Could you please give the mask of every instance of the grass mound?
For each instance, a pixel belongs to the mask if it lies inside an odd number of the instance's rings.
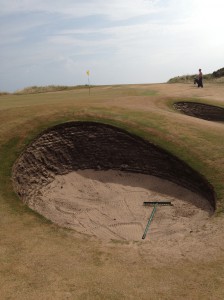
[[[213,83],[224,83],[224,68],[222,68],[218,70],[213,72],[214,73],[204,74],[203,77],[204,81],[210,82]],[[197,74],[193,74],[191,75],[187,75],[177,76],[170,79],[169,79],[167,83],[191,83],[193,82],[195,77],[199,77],[198,76]]]

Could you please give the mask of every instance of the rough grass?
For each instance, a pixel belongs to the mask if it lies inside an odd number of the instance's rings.
[[[167,83],[192,83],[194,82],[194,78],[197,78],[198,76],[198,74],[193,74],[195,75],[187,75],[177,76],[170,79],[169,79]],[[206,83],[220,83],[220,84],[224,83],[224,78],[223,76],[219,78],[215,77],[211,74],[207,74],[203,75],[203,81]]]
[[[21,94],[35,94],[40,93],[53,92],[62,91],[78,89],[85,88],[85,89],[90,87],[88,85],[80,86],[67,86],[53,85],[50,85],[46,86],[33,86],[25,88],[21,90],[16,91],[14,94],[18,95]]]
[[[177,263],[169,259],[165,264],[156,263],[154,258],[140,244],[110,242],[106,247],[99,242],[82,235],[74,234],[70,230],[61,229],[47,221],[24,206],[13,192],[10,177],[14,161],[30,141],[47,127],[71,120],[94,120],[116,125],[141,136],[166,149],[185,161],[208,179],[215,188],[218,198],[218,210],[222,213],[224,206],[224,187],[223,156],[224,142],[222,138],[224,133],[224,124],[205,121],[186,116],[172,109],[172,102],[189,99],[224,106],[224,100],[209,98],[202,99],[200,94],[197,98],[193,89],[188,98],[172,97],[171,85],[167,85],[164,93],[164,85],[130,85],[120,86],[93,87],[89,96],[87,88],[67,89],[61,92],[13,95],[3,95],[0,99],[0,205],[0,287],[1,299],[148,299],[223,299],[223,265],[224,257],[213,255],[208,261],[190,261],[187,256]],[[213,90],[212,86],[206,95],[211,95]],[[179,88],[184,90],[184,85]]]
[[[0,92],[0,96],[8,95],[10,93],[6,92]]]

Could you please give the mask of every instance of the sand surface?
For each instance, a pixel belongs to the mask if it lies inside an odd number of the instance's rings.
[[[54,181],[40,190],[38,198],[30,199],[29,206],[59,226],[72,229],[70,234],[75,235],[79,234],[101,242],[103,249],[112,243],[128,243],[128,247],[135,248],[143,260],[148,258],[143,256],[147,253],[154,257],[151,264],[157,266],[166,264],[169,260],[174,263],[184,259],[190,260],[211,261],[220,256],[220,253],[224,252],[223,237],[224,218],[214,217],[212,209],[207,200],[192,192],[168,181],[153,176],[109,170],[105,171],[83,170],[56,177]],[[146,238],[142,239],[144,231],[152,211],[153,207],[143,205],[143,201],[171,201],[174,206],[158,206],[152,222],[147,233]],[[126,252],[128,259],[135,259]]]
[[[154,206],[145,206],[142,202],[149,201],[171,201],[173,206],[158,206],[153,220],[146,236],[146,240],[153,239],[168,239],[171,241],[179,238],[178,237],[190,235],[198,231],[203,231],[211,216],[212,210],[207,200],[202,197],[166,180],[163,180],[153,176],[115,171],[111,170],[105,171],[84,170],[56,177],[54,181],[40,190],[41,197],[30,200],[29,206],[33,209],[60,226],[70,228],[82,233],[90,235],[103,240],[109,240],[113,239],[117,240],[140,241]]]

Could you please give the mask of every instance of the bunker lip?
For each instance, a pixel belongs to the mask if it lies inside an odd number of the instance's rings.
[[[205,104],[201,103],[194,102],[180,101],[182,102],[177,102],[172,105],[175,109],[180,111],[187,115],[207,120],[212,121],[219,121],[224,122],[224,108],[212,105]]]
[[[14,189],[24,203],[29,203],[29,199],[35,202],[35,197],[39,196],[40,187],[43,188],[52,183],[57,175],[64,175],[79,170],[84,170],[88,169],[105,171],[106,170],[114,170],[155,176],[167,180],[198,194],[209,201],[209,202],[214,211],[216,207],[216,197],[212,186],[205,178],[182,161],[161,148],[143,139],[124,130],[110,125],[94,122],[81,122],[79,121],[60,124],[44,131],[27,147],[14,164],[12,175]]]

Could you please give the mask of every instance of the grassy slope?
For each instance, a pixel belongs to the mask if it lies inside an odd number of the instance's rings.
[[[214,83],[224,83],[224,68],[220,68],[222,69],[217,70],[212,73],[207,74],[203,74],[203,78],[204,82],[209,83],[207,82]],[[194,80],[194,78],[198,78],[198,72],[197,74],[187,75],[177,76],[172,78],[168,80],[168,83],[192,83]]]
[[[109,244],[107,248],[102,249],[101,244],[82,236],[71,236],[68,230],[61,229],[51,224],[22,205],[12,191],[10,179],[11,166],[18,155],[29,141],[45,128],[61,122],[72,120],[95,120],[102,121],[119,126],[142,136],[165,148],[183,159],[209,179],[216,189],[218,197],[218,211],[224,210],[224,191],[223,158],[224,140],[219,138],[224,134],[223,125],[187,117],[172,110],[172,103],[175,99],[160,95],[160,86],[151,86],[131,86],[97,87],[93,88],[89,97],[87,89],[79,89],[60,92],[28,95],[6,95],[0,97],[0,118],[1,122],[0,135],[0,184],[1,188],[0,199],[0,236],[1,240],[0,253],[1,258],[0,279],[0,290],[4,298],[31,299],[150,299],[175,299],[187,299],[190,292],[190,299],[221,299],[222,293],[221,282],[223,273],[222,258],[215,258],[210,262],[192,262],[185,259],[175,264],[168,261],[166,265],[153,266],[153,259],[149,254],[145,255],[141,247],[132,247],[128,244]]]

